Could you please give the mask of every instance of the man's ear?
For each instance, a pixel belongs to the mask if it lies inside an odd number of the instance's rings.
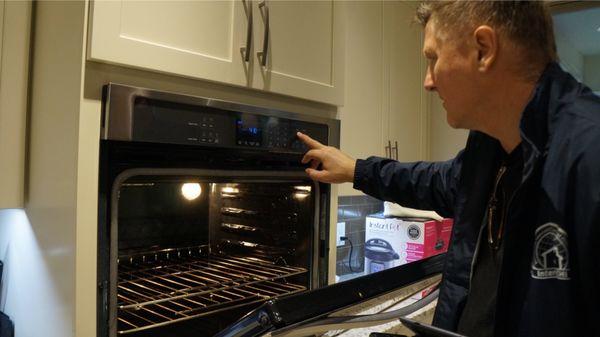
[[[473,35],[478,53],[478,70],[483,71],[487,71],[492,65],[495,61],[498,51],[498,36],[496,31],[488,25],[483,25],[476,28]]]

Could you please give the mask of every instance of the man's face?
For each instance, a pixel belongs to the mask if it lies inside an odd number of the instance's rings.
[[[477,54],[473,55],[473,51],[456,37],[437,34],[435,20],[430,20],[425,27],[424,47],[423,52],[428,61],[427,71],[424,82],[425,89],[429,91],[436,91],[441,99],[447,112],[447,123],[454,128],[476,129],[477,111],[481,92],[477,85],[476,62]]]

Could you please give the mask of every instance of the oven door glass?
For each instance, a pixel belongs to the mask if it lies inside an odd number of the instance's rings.
[[[113,286],[111,291],[112,335],[150,336],[164,333],[169,336],[212,335],[266,300],[310,290],[317,276],[318,194],[318,186],[299,174],[247,172],[237,174],[224,171],[180,170],[171,169],[134,169],[122,173],[114,183],[111,211],[111,273]]]

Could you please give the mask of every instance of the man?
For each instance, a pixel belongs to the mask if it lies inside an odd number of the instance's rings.
[[[596,321],[600,316],[600,241],[600,98],[557,66],[551,18],[541,2],[515,1],[446,1],[425,3],[418,6],[417,17],[425,31],[423,52],[429,63],[424,85],[427,90],[436,91],[444,103],[451,127],[471,130],[465,149],[452,160],[445,162],[400,163],[387,159],[372,157],[365,160],[355,160],[334,148],[325,146],[302,134],[297,135],[311,148],[302,159],[304,163],[312,162],[306,172],[312,179],[329,183],[354,182],[354,187],[378,198],[421,209],[432,209],[455,220],[452,241],[448,251],[434,325],[470,336],[600,336],[600,326]]]

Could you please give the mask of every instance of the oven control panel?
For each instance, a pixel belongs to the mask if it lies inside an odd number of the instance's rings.
[[[251,115],[242,115],[237,117],[236,122],[236,145],[246,147],[253,147],[280,150],[298,152],[304,152],[307,150],[305,145],[296,137],[297,132],[303,132],[322,142],[327,143],[327,126],[282,118]]]
[[[294,152],[303,153],[308,149],[295,135],[298,131],[306,134],[324,144],[328,144],[328,125],[280,117],[234,111],[205,106],[194,106],[142,98],[135,101],[134,106],[132,140],[163,143],[242,148],[283,152]]]

